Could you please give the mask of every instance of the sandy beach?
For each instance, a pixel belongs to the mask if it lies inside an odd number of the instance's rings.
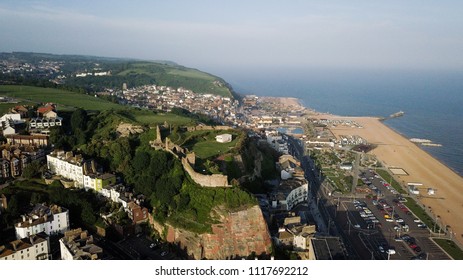
[[[358,135],[365,139],[372,144],[376,144],[378,147],[368,153],[373,154],[389,168],[394,167],[401,168],[406,171],[409,175],[395,175],[396,179],[403,184],[414,182],[423,184],[420,188],[420,196],[419,201],[435,215],[439,217],[439,223],[450,226],[450,231],[454,233],[454,237],[463,245],[463,215],[459,212],[463,210],[463,178],[400,134],[385,125],[376,118],[368,117],[344,117],[320,114],[315,117],[317,118],[354,120],[364,127],[362,128],[344,127],[340,126],[330,129],[337,138],[340,135]],[[435,195],[431,196],[427,195],[427,188],[435,188]]]

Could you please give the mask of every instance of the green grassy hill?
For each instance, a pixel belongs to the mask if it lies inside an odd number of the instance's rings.
[[[0,53],[0,59],[10,60],[17,62],[27,62],[33,64],[39,63],[42,60],[60,62],[60,72],[53,75],[44,77],[42,73],[29,72],[23,73],[24,77],[0,75],[0,80],[13,81],[13,84],[36,85],[37,80],[47,82],[59,75],[65,75],[66,79],[63,81],[65,86],[82,88],[87,92],[95,92],[103,90],[105,88],[121,88],[124,82],[130,87],[134,87],[149,84],[154,84],[162,86],[181,87],[192,90],[197,93],[207,94],[207,93],[229,97],[233,97],[233,94],[228,84],[222,79],[216,76],[194,69],[185,67],[172,62],[164,61],[145,61],[133,59],[112,58],[72,55],[61,55],[17,52],[11,53]],[[112,75],[102,76],[97,76],[75,77],[77,73],[85,72],[86,73],[101,72],[102,71],[110,71]]]
[[[30,104],[28,105],[50,102],[57,104],[59,110],[71,111],[77,108],[82,108],[86,110],[99,110],[97,111],[112,109],[125,109],[126,107],[118,104],[112,103],[106,100],[95,97],[91,95],[81,94],[64,90],[50,88],[46,88],[27,86],[10,86],[0,85],[0,96],[12,97],[20,103],[15,104],[13,103],[3,103],[0,107],[0,113],[3,113],[10,108],[20,104]]]
[[[43,103],[51,102],[57,104],[58,111],[73,111],[78,108],[94,111],[98,111],[111,110],[128,112],[131,120],[141,124],[147,125],[162,124],[166,121],[174,125],[185,125],[195,123],[192,119],[187,117],[169,113],[155,113],[149,110],[135,109],[108,101],[91,95],[77,93],[58,89],[27,86],[10,86],[0,85],[0,96],[13,98],[18,103],[0,103],[0,115],[6,113],[11,108],[17,105],[36,105]]]
[[[209,93],[228,97],[232,97],[232,93],[224,81],[220,78],[198,70],[184,67],[183,66],[163,64],[151,62],[136,62],[128,64],[126,69],[116,74],[118,76],[132,77],[133,76],[139,75],[151,77],[155,80],[157,85],[162,85],[174,87],[183,87],[192,90],[197,93]]]

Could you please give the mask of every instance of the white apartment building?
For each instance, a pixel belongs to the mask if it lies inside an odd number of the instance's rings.
[[[69,213],[68,209],[56,205],[52,205],[49,207],[43,204],[37,204],[34,208],[30,213],[26,215],[22,215],[22,221],[15,225],[16,235],[18,239],[24,238],[42,232],[44,232],[49,235],[55,235],[53,234],[63,233],[68,230],[70,225],[69,218]]]
[[[292,178],[287,180],[281,182],[281,183],[277,190],[273,194],[272,205],[273,209],[278,207],[283,210],[289,211],[295,206],[300,203],[308,201],[308,184],[305,179],[297,178]]]
[[[49,237],[44,233],[39,233],[26,238],[19,239],[6,244],[0,246],[0,260],[45,260],[49,259],[50,253]]]
[[[308,197],[308,184],[306,183],[294,189],[287,195],[286,200],[287,209],[290,210],[295,206],[300,203],[307,201]]]
[[[53,173],[61,176],[67,179],[73,180],[75,187],[80,188],[84,187],[84,175],[87,174],[90,169],[92,169],[91,162],[83,159],[81,155],[74,156],[72,152],[55,151],[48,155],[47,156],[47,165],[49,170]]]

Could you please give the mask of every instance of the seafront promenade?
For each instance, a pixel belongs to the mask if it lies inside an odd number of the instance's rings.
[[[337,120],[335,119],[353,120],[360,124],[362,128],[356,127],[335,127],[330,129],[336,137],[343,135],[357,135],[365,139],[371,144],[377,145],[377,147],[368,153],[375,155],[387,168],[393,168],[402,169],[407,173],[402,175],[395,175],[396,179],[405,187],[408,183],[420,183],[420,193],[417,197],[420,202],[437,222],[438,224],[447,229],[451,237],[463,245],[463,215],[460,214],[463,207],[463,178],[459,175],[413,143],[398,133],[381,122],[378,118],[368,117],[346,117],[323,114],[317,114],[315,118]],[[435,195],[427,195],[427,188],[435,189]]]

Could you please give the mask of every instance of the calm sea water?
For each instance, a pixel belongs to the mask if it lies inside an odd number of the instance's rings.
[[[222,75],[239,93],[266,96],[288,96],[300,98],[304,105],[317,111],[349,116],[387,116],[401,110],[406,114],[402,117],[388,120],[384,123],[408,138],[424,138],[443,145],[442,147],[423,147],[423,149],[463,176],[463,71],[370,71],[296,70],[276,70],[258,69],[245,71],[227,71]]]

